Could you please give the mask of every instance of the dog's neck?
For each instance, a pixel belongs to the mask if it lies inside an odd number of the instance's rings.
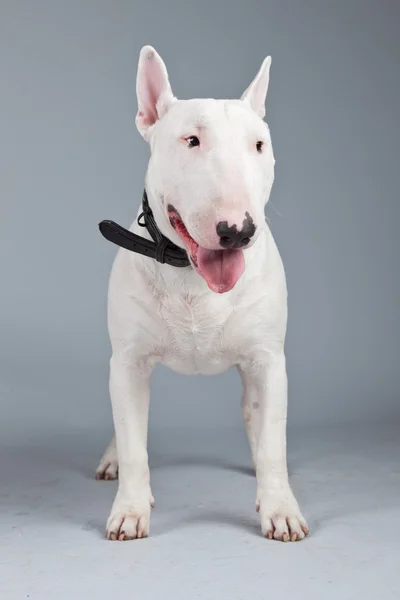
[[[117,245],[132,252],[145,256],[162,264],[166,263],[173,267],[181,268],[190,266],[190,262],[186,250],[174,244],[167,236],[163,234],[158,226],[148,200],[146,188],[143,193],[142,202],[141,206],[142,210],[137,218],[137,224],[145,230],[148,235],[143,236],[126,229],[114,222],[109,220],[102,221],[99,225],[100,231],[105,238]]]
[[[160,263],[164,263],[166,262],[172,266],[182,267],[191,265],[187,255],[186,251],[172,242],[167,236],[163,234],[158,226],[152,209],[150,206],[147,193],[145,188],[143,192],[142,201],[142,211],[137,220],[139,225],[147,230],[156,245],[155,252],[156,250],[155,260]]]
[[[152,186],[151,178],[148,173],[145,179],[145,189],[149,206],[153,214],[154,219],[161,234],[171,241],[171,243],[185,251],[185,249],[179,236],[171,226],[169,219],[164,209],[163,196]]]

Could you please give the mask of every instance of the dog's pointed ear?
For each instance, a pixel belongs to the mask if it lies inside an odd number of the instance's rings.
[[[136,118],[136,124],[139,131],[144,138],[148,140],[149,129],[154,125],[156,121],[164,116],[168,109],[175,99],[172,92],[168,77],[167,70],[163,61],[153,47],[149,46],[144,46],[140,53],[137,75],[136,86],[138,105],[138,112]]]
[[[256,76],[241,97],[241,100],[245,102],[263,119],[265,115],[265,103],[269,81],[269,75],[271,63],[271,57],[267,56],[264,60]]]

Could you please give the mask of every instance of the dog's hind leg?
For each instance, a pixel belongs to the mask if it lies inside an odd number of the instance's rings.
[[[114,480],[118,478],[118,458],[115,433],[114,432],[112,439],[107,447],[96,471],[96,479],[101,480]]]

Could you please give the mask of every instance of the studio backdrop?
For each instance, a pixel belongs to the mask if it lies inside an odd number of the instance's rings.
[[[135,127],[136,102],[135,81],[138,53],[144,44],[152,44],[165,59],[177,97],[239,97],[268,53],[273,57],[266,118],[270,126],[276,159],[276,177],[267,214],[286,267],[289,293],[288,355],[290,426],[388,418],[399,414],[399,220],[399,81],[396,2],[361,0],[329,2],[316,1],[220,2],[153,2],[104,1],[66,2],[15,0],[1,3],[0,14],[0,191],[1,212],[0,227],[1,300],[0,323],[1,414],[4,437],[46,430],[112,428],[107,385],[110,350],[106,327],[106,297],[109,271],[117,249],[102,238],[96,224],[105,217],[129,226],[136,214],[141,197],[149,151]],[[235,371],[213,378],[187,378],[158,367],[153,377],[151,426],[240,424],[240,381]]]

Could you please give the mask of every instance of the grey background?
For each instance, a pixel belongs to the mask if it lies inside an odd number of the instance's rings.
[[[372,532],[355,507],[373,511],[374,528],[389,538],[398,514],[388,512],[399,492],[397,426],[400,414],[398,353],[400,288],[398,275],[400,203],[398,197],[399,149],[399,4],[394,0],[347,0],[151,1],[0,0],[0,266],[1,270],[0,353],[0,393],[3,482],[3,553],[5,598],[39,598],[106,591],[108,587],[123,595],[128,581],[145,597],[264,598],[268,586],[290,595],[304,585],[327,598],[358,598],[356,582],[340,563],[329,563],[327,547],[343,556],[342,538],[346,538],[346,564],[381,565],[380,577],[365,579],[367,592],[384,580],[388,595],[392,561],[383,559],[390,546],[365,556]],[[121,548],[101,543],[102,530],[115,489],[89,480],[112,429],[107,387],[109,348],[105,318],[108,275],[116,250],[98,234],[97,222],[107,217],[129,226],[139,205],[149,150],[135,129],[135,75],[140,46],[150,42],[166,61],[175,94],[179,97],[239,97],[268,53],[273,57],[267,112],[277,161],[276,176],[268,216],[284,260],[289,284],[289,328],[287,347],[290,388],[290,445],[294,475],[315,535],[303,545],[272,547],[259,537],[253,509],[254,481],[245,479],[249,457],[240,421],[238,376],[233,371],[215,378],[183,378],[159,367],[153,376],[150,451],[164,504],[153,520],[154,538]],[[149,574],[170,564],[158,581]],[[330,508],[349,519],[337,524]],[[185,524],[185,501],[194,511]],[[210,536],[198,541],[198,526]],[[349,547],[349,539],[359,539],[361,547]],[[206,513],[198,523],[199,501]],[[228,516],[221,509],[230,497]],[[84,576],[80,589],[75,575]],[[286,578],[292,566],[297,576]]]

